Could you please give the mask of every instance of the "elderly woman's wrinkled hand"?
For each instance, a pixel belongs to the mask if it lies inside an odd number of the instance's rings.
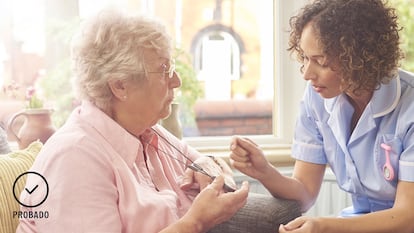
[[[201,190],[200,194],[196,197],[192,206],[183,218],[190,222],[199,224],[196,228],[200,230],[196,232],[204,232],[218,224],[228,220],[241,208],[246,204],[249,190],[248,182],[243,182],[240,188],[233,192],[224,193],[222,188],[224,184],[224,177],[220,175],[216,177],[214,181]]]
[[[211,176],[216,177],[222,175],[224,178],[226,186],[234,190],[237,188],[236,184],[233,178],[233,174],[232,170],[229,166],[223,159],[215,157],[209,156],[202,156],[193,162],[198,165],[206,172]],[[197,188],[201,190],[208,186],[212,181],[211,177],[208,176],[199,172],[196,172],[188,168],[181,181],[181,189],[186,190]]]

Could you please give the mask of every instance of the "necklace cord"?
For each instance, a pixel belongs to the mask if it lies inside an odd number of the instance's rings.
[[[151,128],[152,131],[156,134],[179,153],[191,163],[192,164],[188,165],[184,162],[164,151],[157,148],[149,142],[144,142],[148,145],[149,145],[173,159],[185,165],[189,168],[196,172],[198,172],[207,176],[214,180],[215,178],[216,177],[211,175],[203,169],[200,165],[196,163],[192,160],[175,146],[170,142],[163,136],[158,132],[155,129]],[[223,188],[227,191],[232,192],[236,190],[225,183]],[[211,157],[215,163],[219,165],[219,167],[223,170],[222,166],[215,160],[214,156],[209,155],[210,159]]]

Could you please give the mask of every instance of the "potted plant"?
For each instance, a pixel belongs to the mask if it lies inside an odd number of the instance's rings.
[[[33,86],[26,87],[25,93],[19,94],[14,93],[13,96],[25,96],[25,108],[12,115],[9,120],[7,126],[7,130],[16,140],[20,149],[24,149],[33,141],[39,140],[44,144],[47,140],[55,131],[54,127],[51,120],[51,115],[53,110],[44,106],[44,99],[40,97],[38,90]],[[8,91],[18,92],[19,88],[14,88],[20,85],[9,85],[3,90]]]

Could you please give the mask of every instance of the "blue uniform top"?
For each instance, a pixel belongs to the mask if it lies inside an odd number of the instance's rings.
[[[352,134],[350,128],[351,120],[354,110],[344,93],[334,98],[324,99],[308,85],[300,105],[300,112],[297,122],[292,150],[293,157],[298,160],[319,164],[328,164],[336,176],[339,187],[352,195],[353,205],[352,214],[359,213],[366,213],[391,208],[395,200],[397,180],[414,182],[414,74],[400,70],[398,76],[389,83],[381,86],[374,93],[358,122]],[[391,148],[389,155],[390,163],[395,174],[394,179],[386,180],[383,168],[386,163],[387,158],[385,150],[381,146],[382,142]]]

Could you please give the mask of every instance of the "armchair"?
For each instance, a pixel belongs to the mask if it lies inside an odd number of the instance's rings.
[[[13,216],[14,211],[19,211],[20,207],[18,203],[14,198],[14,193],[20,193],[24,187],[24,182],[17,182],[13,191],[14,182],[17,177],[29,169],[34,161],[43,144],[39,141],[35,141],[23,150],[16,150],[6,154],[0,154],[0,233],[11,233],[15,232],[19,222],[18,218]]]

